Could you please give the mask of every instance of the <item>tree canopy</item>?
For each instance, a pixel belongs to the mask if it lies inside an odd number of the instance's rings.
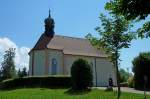
[[[150,1],[148,0],[111,0],[111,1],[107,3],[105,8],[108,10],[109,10],[113,13],[115,13],[119,15],[120,15],[120,14],[125,16],[125,18],[129,19],[127,20],[134,19],[145,19],[150,13]]]
[[[92,45],[99,49],[101,49],[105,50],[105,51],[113,56],[115,56],[112,54],[114,54],[116,49],[119,50],[123,48],[128,48],[130,45],[131,40],[135,38],[135,34],[131,31],[130,31],[132,26],[129,21],[128,21],[123,17],[125,16],[118,16],[114,14],[112,14],[112,17],[106,17],[105,15],[101,14],[100,13],[100,17],[99,17],[102,23],[102,26],[100,26],[96,27],[96,30],[99,34],[99,39],[98,37],[94,37],[91,33],[87,34],[86,38],[90,40],[89,41],[93,44]],[[112,61],[115,59],[111,58]]]
[[[118,15],[122,15],[128,20],[139,20],[137,21],[145,19],[150,13],[150,0],[111,0],[111,1],[106,3],[105,10],[106,8],[109,12],[110,10],[110,13],[114,13]],[[150,21],[148,21],[144,23],[142,27],[137,30],[138,37],[142,38],[146,38],[150,37]]]

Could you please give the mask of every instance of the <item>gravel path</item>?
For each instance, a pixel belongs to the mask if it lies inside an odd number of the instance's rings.
[[[132,88],[125,87],[121,87],[121,91],[126,92],[136,93],[140,94],[144,94],[144,91],[136,90]],[[107,88],[105,87],[94,87],[92,88],[96,88],[104,90]],[[150,91],[145,91],[147,92],[145,93],[150,95]],[[117,87],[112,88],[115,90],[117,90]]]

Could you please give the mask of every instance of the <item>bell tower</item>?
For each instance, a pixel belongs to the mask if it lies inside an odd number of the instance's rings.
[[[49,14],[48,18],[46,18],[44,22],[45,24],[45,30],[44,35],[49,37],[53,37],[55,33],[54,31],[54,27],[55,23],[53,18],[51,18],[50,11],[49,9]]]

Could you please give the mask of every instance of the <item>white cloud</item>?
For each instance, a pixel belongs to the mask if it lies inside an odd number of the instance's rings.
[[[19,47],[12,41],[8,38],[7,37],[1,38],[0,36],[0,62],[2,60],[4,52],[10,48],[16,48],[15,62],[16,68],[17,69],[21,68],[21,69],[25,66],[28,70],[29,66],[29,57],[28,53],[30,50],[30,48],[26,47]]]

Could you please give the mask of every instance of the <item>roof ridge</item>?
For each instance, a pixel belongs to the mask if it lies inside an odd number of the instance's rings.
[[[55,35],[53,36],[65,38],[77,39],[84,40],[88,40],[85,38],[73,37],[69,36],[59,35]]]

